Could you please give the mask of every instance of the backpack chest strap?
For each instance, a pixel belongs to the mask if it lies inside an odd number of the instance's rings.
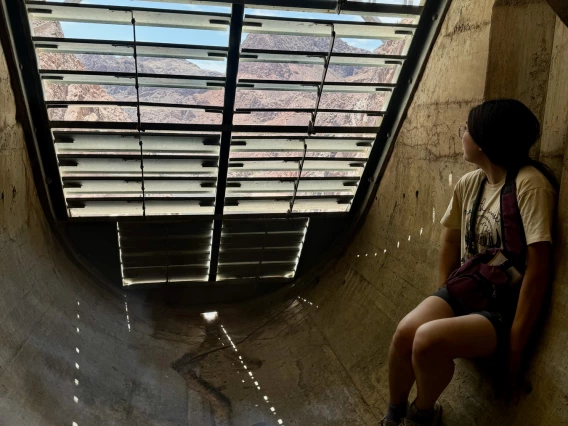
[[[504,186],[501,190],[500,197],[501,230],[504,250],[513,255],[516,259],[512,260],[516,263],[523,263],[518,266],[524,266],[524,261],[526,258],[526,239],[517,198],[516,178],[519,170],[513,170],[508,172]],[[477,254],[476,233],[476,229],[477,217],[485,184],[488,178],[484,178],[481,183],[475,200],[473,206],[469,224],[469,233],[471,238],[469,242],[468,251],[473,255]]]

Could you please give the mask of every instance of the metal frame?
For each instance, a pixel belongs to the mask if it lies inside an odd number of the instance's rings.
[[[143,131],[175,131],[198,132],[216,132],[247,133],[258,132],[259,127],[264,133],[280,133],[284,135],[291,134],[306,134],[308,131],[308,126],[245,125],[209,124],[156,123],[143,123],[142,126]],[[120,130],[136,130],[137,126],[135,122],[122,123],[118,122],[65,121],[51,121],[51,129],[64,129],[68,128],[81,129],[97,129]],[[316,126],[313,131],[318,134],[334,133],[341,134],[350,134],[357,133],[376,134],[379,128],[378,126],[364,126],[358,127],[336,126]]]
[[[16,54],[15,60],[19,69],[20,81],[23,91],[28,115],[36,145],[44,178],[49,196],[50,205],[56,220],[63,220],[67,219],[66,205],[54,144],[50,142],[52,138],[47,111],[44,105],[43,89],[38,72],[38,64],[33,45],[31,30],[28,21],[25,3],[21,1],[2,0],[3,13],[7,21],[7,29]]]
[[[153,108],[190,109],[195,109],[204,110],[205,112],[218,113],[223,113],[223,107],[221,106],[198,105],[180,104],[161,103],[151,102],[111,101],[45,101],[46,108],[50,109],[65,108],[76,106],[84,106],[88,107],[90,106],[103,107],[107,106],[112,107],[112,106],[137,108],[138,106],[142,107]]]
[[[254,214],[254,219],[262,220],[267,219],[287,219],[299,217],[304,218],[323,218],[327,219],[346,218],[349,213],[341,212],[307,212],[291,216],[286,212],[282,213],[262,213]],[[146,218],[133,216],[126,217],[123,219],[129,222],[154,222],[167,220],[173,222],[188,222],[188,216],[174,215],[169,216],[146,216]],[[189,216],[192,221],[203,220],[207,219],[216,220],[241,219],[251,219],[251,214],[247,213],[242,213],[226,214],[221,215],[207,214]],[[73,219],[73,223],[87,223],[108,222],[110,218],[98,216],[99,217],[78,217]],[[114,222],[118,219],[114,217],[112,221]]]
[[[140,159],[141,181],[142,201],[143,217],[146,217],[146,197],[145,192],[144,169],[144,159],[142,135],[141,118],[141,114],[139,82],[138,63],[137,47],[136,28],[136,20],[134,17],[134,12],[131,12],[132,17],[133,41],[133,52],[135,67],[135,85],[137,102],[136,100],[137,118],[137,130],[140,149]]]
[[[324,60],[324,66],[320,83],[317,89],[317,97],[315,107],[311,114],[311,118],[310,122],[308,126],[308,136],[314,133],[313,131],[317,117],[319,106],[323,92],[323,87],[324,87],[327,74],[336,38],[336,34],[333,23],[331,26],[330,44],[327,56]],[[305,154],[306,148],[304,148],[304,158]]]
[[[304,142],[304,147],[303,154],[302,158],[297,161],[299,161],[299,165],[298,176],[296,181],[294,184],[294,189],[292,198],[290,201],[290,207],[288,213],[292,214],[295,201],[297,197],[297,193],[300,182],[302,175],[303,169],[305,162],[307,149],[307,145],[305,141]]]
[[[231,12],[231,17],[227,66],[223,119],[223,126],[231,126],[233,121],[234,109],[237,87],[237,82],[239,62],[239,54],[241,42],[242,27],[244,16],[244,5],[233,4]],[[223,215],[224,211],[226,188],[232,133],[230,128],[221,132],[221,145],[219,159],[219,163],[216,198],[215,203],[215,215]],[[216,281],[222,226],[222,220],[215,220],[213,232],[210,269],[209,281]]]
[[[137,122],[130,123],[102,122],[85,122],[53,121],[49,123],[53,129],[60,128],[124,130],[134,130],[142,134],[147,131],[210,131],[219,132],[226,137],[236,132],[253,132],[259,130],[258,126],[242,125],[232,125],[232,118],[235,113],[246,113],[261,112],[261,109],[243,109],[235,111],[231,107],[234,103],[234,97],[225,93],[225,101],[233,99],[232,105],[225,103],[224,107],[201,108],[205,111],[219,113],[223,112],[223,121],[221,125],[210,125],[169,123],[142,123],[140,119],[140,107],[174,107],[174,105],[160,105],[149,103],[140,103],[139,98],[139,76],[143,76],[136,70],[134,76],[138,99],[136,103],[115,103],[119,106],[129,106],[137,108]],[[311,119],[307,128],[300,126],[262,126],[262,131],[273,133],[292,133],[312,135],[316,133],[374,133],[385,128],[384,122],[381,126],[344,127],[340,126],[315,126],[318,112],[358,114],[367,114],[371,116],[384,116],[383,121],[388,119],[390,114],[387,114],[383,111],[365,111],[330,109],[319,110],[319,103],[323,90],[323,85],[327,71],[332,62],[332,52],[335,39],[334,35],[333,20],[317,20],[318,24],[331,25],[330,47],[327,55],[323,57],[324,67],[322,78],[319,84],[314,85],[317,95],[316,104],[314,110],[303,109],[288,109],[292,111],[311,113]],[[421,6],[389,5],[378,3],[346,2],[331,1],[327,2],[317,1],[303,1],[296,4],[292,1],[261,1],[242,1],[232,2],[234,8],[240,6],[243,10],[243,17],[238,23],[238,33],[242,32],[245,18],[249,26],[253,23],[255,16],[244,16],[244,5],[256,5],[262,7],[278,8],[285,6],[302,10],[316,10],[329,11],[333,8],[336,12],[351,13],[384,14],[415,15],[419,14],[425,9]],[[230,75],[226,76],[226,91],[231,92],[233,83],[237,86],[247,86],[255,83],[244,79],[239,83],[236,78],[240,46],[240,42],[231,56],[231,44],[227,52],[227,68],[229,73],[231,69],[235,70],[234,82],[229,82]],[[80,7],[129,12],[133,16],[135,11],[146,11],[153,12],[158,11],[182,15],[187,12],[172,10],[123,7],[112,7],[93,5],[73,5],[73,7]],[[52,101],[45,105],[49,108],[57,108],[73,106],[79,106],[79,103]],[[228,145],[222,143],[218,181],[222,182],[226,180],[223,169],[223,156],[227,154],[222,147]],[[137,68],[137,41],[122,43],[135,50],[135,63]],[[231,25],[231,33],[234,33],[237,29],[232,28],[235,24],[232,17],[235,13],[231,13],[231,22],[224,22],[223,25]],[[398,26],[409,27],[416,31],[425,26],[416,25],[398,24]],[[204,4],[231,4],[231,2],[214,1],[196,2]],[[393,88],[396,94],[400,92],[393,83],[382,85],[386,89]],[[378,137],[372,152],[374,155],[380,148],[381,142]],[[31,4],[48,8],[51,4],[42,2],[28,2]],[[40,37],[35,41],[40,44],[49,42],[49,38]],[[374,159],[372,155],[364,175],[367,174],[372,165]],[[25,5],[20,4],[19,15],[25,15]],[[193,105],[177,105],[176,108],[191,109]],[[223,182],[218,188],[218,195],[224,193]],[[160,46],[160,43],[146,43],[143,45],[154,46]],[[141,144],[141,167],[143,167],[143,148]],[[180,48],[185,47],[197,47],[188,45],[171,45]],[[102,106],[111,105],[110,101],[106,104],[102,103],[90,105]],[[30,37],[28,37],[28,46],[24,49],[30,50]],[[214,14],[224,18],[229,15],[221,13],[222,14]],[[304,84],[307,82],[288,82],[292,84]],[[134,33],[137,24],[132,21]],[[218,196],[216,206],[220,204],[221,200]],[[172,76],[158,76],[162,78],[172,78]],[[50,72],[43,72],[42,75],[47,76]],[[215,215],[220,214],[217,206]],[[362,192],[362,184],[357,193]],[[71,42],[79,42],[82,40],[71,40]],[[343,83],[335,84],[340,88]],[[201,15],[212,15],[205,12]],[[20,29],[28,26],[20,25]],[[61,4],[54,4],[54,6],[61,6]],[[277,18],[275,22],[283,20]],[[187,3],[196,3],[191,0]],[[301,20],[291,19],[295,22]],[[203,49],[208,47],[203,45]],[[118,73],[108,73],[114,75]],[[119,75],[129,75],[123,73]]]
[[[133,48],[133,41],[107,40],[75,39],[65,38],[64,40],[54,37],[34,37],[33,38],[35,49],[46,50],[52,53],[75,53],[109,55],[121,55],[120,51],[112,51],[112,47],[116,50],[122,48],[129,49]],[[213,60],[224,60],[227,56],[227,48],[218,46],[185,45],[181,44],[144,42],[137,41],[138,53],[140,57],[162,57]],[[159,56],[157,53],[150,55],[144,53],[144,48],[151,48],[163,50],[166,49],[190,49],[207,52],[207,56],[203,57],[195,57],[195,55],[170,55],[161,53]],[[69,45],[102,46],[107,46],[111,51],[98,51],[95,49],[84,49],[72,50],[59,47],[64,43]]]
[[[226,0],[187,0],[182,3],[194,4],[213,5],[221,6],[227,5],[232,3],[260,8],[267,8],[271,9],[284,8],[296,9],[299,11],[320,11],[332,13],[338,11],[338,6],[342,4],[341,12],[352,14],[366,13],[370,15],[421,15],[424,6],[418,6],[396,5],[381,3],[366,3],[353,1],[351,2],[343,0],[235,0],[231,2]]]
[[[294,51],[242,48],[240,58],[240,62],[253,62],[257,61],[265,55],[276,57],[286,55],[288,63],[307,64],[323,64],[326,57],[328,57],[328,52],[319,51],[315,52],[307,51]],[[406,59],[405,55],[368,54],[358,53],[350,53],[334,52],[332,58],[338,62],[332,61],[331,65],[373,66],[396,65],[402,65]],[[265,57],[262,62],[278,62],[282,60],[273,58],[272,61],[267,61]],[[383,60],[385,65],[375,65],[377,60]],[[366,59],[363,65],[359,62],[353,61],[356,59]],[[343,64],[341,60],[345,61]]]
[[[306,113],[313,114],[315,109],[309,108],[242,108],[237,108],[234,114],[249,114],[257,112],[283,112]],[[332,113],[355,114],[363,114],[371,116],[382,116],[386,113],[384,111],[364,110],[354,110],[332,109],[326,109],[320,108],[316,111],[324,113]]]
[[[168,84],[150,83],[139,82],[139,86],[174,88],[192,88],[212,90],[223,89],[225,81],[224,77],[210,76],[195,76],[160,74],[135,73],[129,72],[108,72],[84,71],[40,70],[41,80],[53,83],[74,84],[116,85],[131,86],[135,86],[136,78],[141,79],[150,79],[161,80],[165,82],[172,81]],[[81,77],[94,77],[93,79],[82,81],[79,79],[73,80],[72,76]],[[184,85],[180,84],[181,81],[193,82],[194,84]],[[194,83],[202,81],[202,86]],[[95,77],[99,77],[98,82]],[[106,82],[104,78],[107,78]]]
[[[24,0],[18,0],[32,7],[32,13],[39,13],[48,20],[54,20],[52,16],[53,8],[64,10],[67,8],[71,10],[78,10],[83,9],[80,22],[83,22],[85,13],[90,18],[89,10],[99,10],[105,12],[112,12],[106,16],[117,18],[120,12],[123,12],[124,21],[114,20],[99,20],[93,19],[87,22],[96,23],[111,23],[130,24],[130,20],[126,17],[133,12],[138,12],[143,13],[148,12],[152,13],[156,12],[163,20],[166,13],[170,19],[175,16],[184,17],[177,26],[189,28],[194,28],[196,27],[187,25],[181,26],[181,22],[186,21],[189,16],[200,16],[204,18],[210,18],[208,22],[209,26],[202,25],[197,28],[210,29],[225,30],[229,23],[228,21],[229,15],[224,13],[215,13],[174,9],[168,9],[146,8],[126,6],[115,6],[91,4],[69,3],[62,3],[50,1]],[[139,25],[149,25],[143,23]]]

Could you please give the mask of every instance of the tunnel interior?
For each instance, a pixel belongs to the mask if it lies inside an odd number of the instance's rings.
[[[568,424],[567,294],[567,203],[565,171],[568,163],[568,26],[563,2],[538,0],[284,1],[206,2],[2,1],[0,70],[0,315],[0,425],[377,425],[388,404],[387,353],[397,323],[436,288],[442,217],[457,181],[473,167],[464,161],[458,130],[472,107],[488,99],[509,97],[523,101],[541,121],[542,135],[530,155],[550,166],[560,183],[551,298],[534,343],[520,401],[513,403],[500,398],[486,364],[458,359],[454,379],[441,397],[445,425]]]

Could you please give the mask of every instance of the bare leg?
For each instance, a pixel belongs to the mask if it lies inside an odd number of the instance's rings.
[[[415,380],[415,376],[412,363],[412,351],[416,330],[422,325],[434,320],[445,318],[450,318],[454,316],[453,311],[447,302],[441,298],[436,296],[431,296],[426,299],[405,317],[399,324],[391,343],[389,354],[389,379],[390,401],[392,405],[399,405],[407,402],[410,391]]]
[[[418,410],[431,410],[439,397],[451,380],[454,372],[454,358],[473,358],[490,356],[497,349],[497,337],[494,327],[488,319],[478,314],[473,314],[462,317],[434,320],[419,327],[415,336],[412,354],[412,363],[416,377],[418,391],[415,405]]]

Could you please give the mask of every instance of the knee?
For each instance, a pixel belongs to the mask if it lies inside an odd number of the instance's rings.
[[[427,323],[420,326],[416,331],[412,348],[412,356],[413,360],[419,362],[422,360],[427,360],[433,357],[442,357],[444,354],[442,342],[434,324]]]
[[[396,352],[401,356],[406,356],[410,357],[412,353],[416,330],[417,330],[417,325],[410,321],[405,318],[398,325],[393,338],[392,344]]]

